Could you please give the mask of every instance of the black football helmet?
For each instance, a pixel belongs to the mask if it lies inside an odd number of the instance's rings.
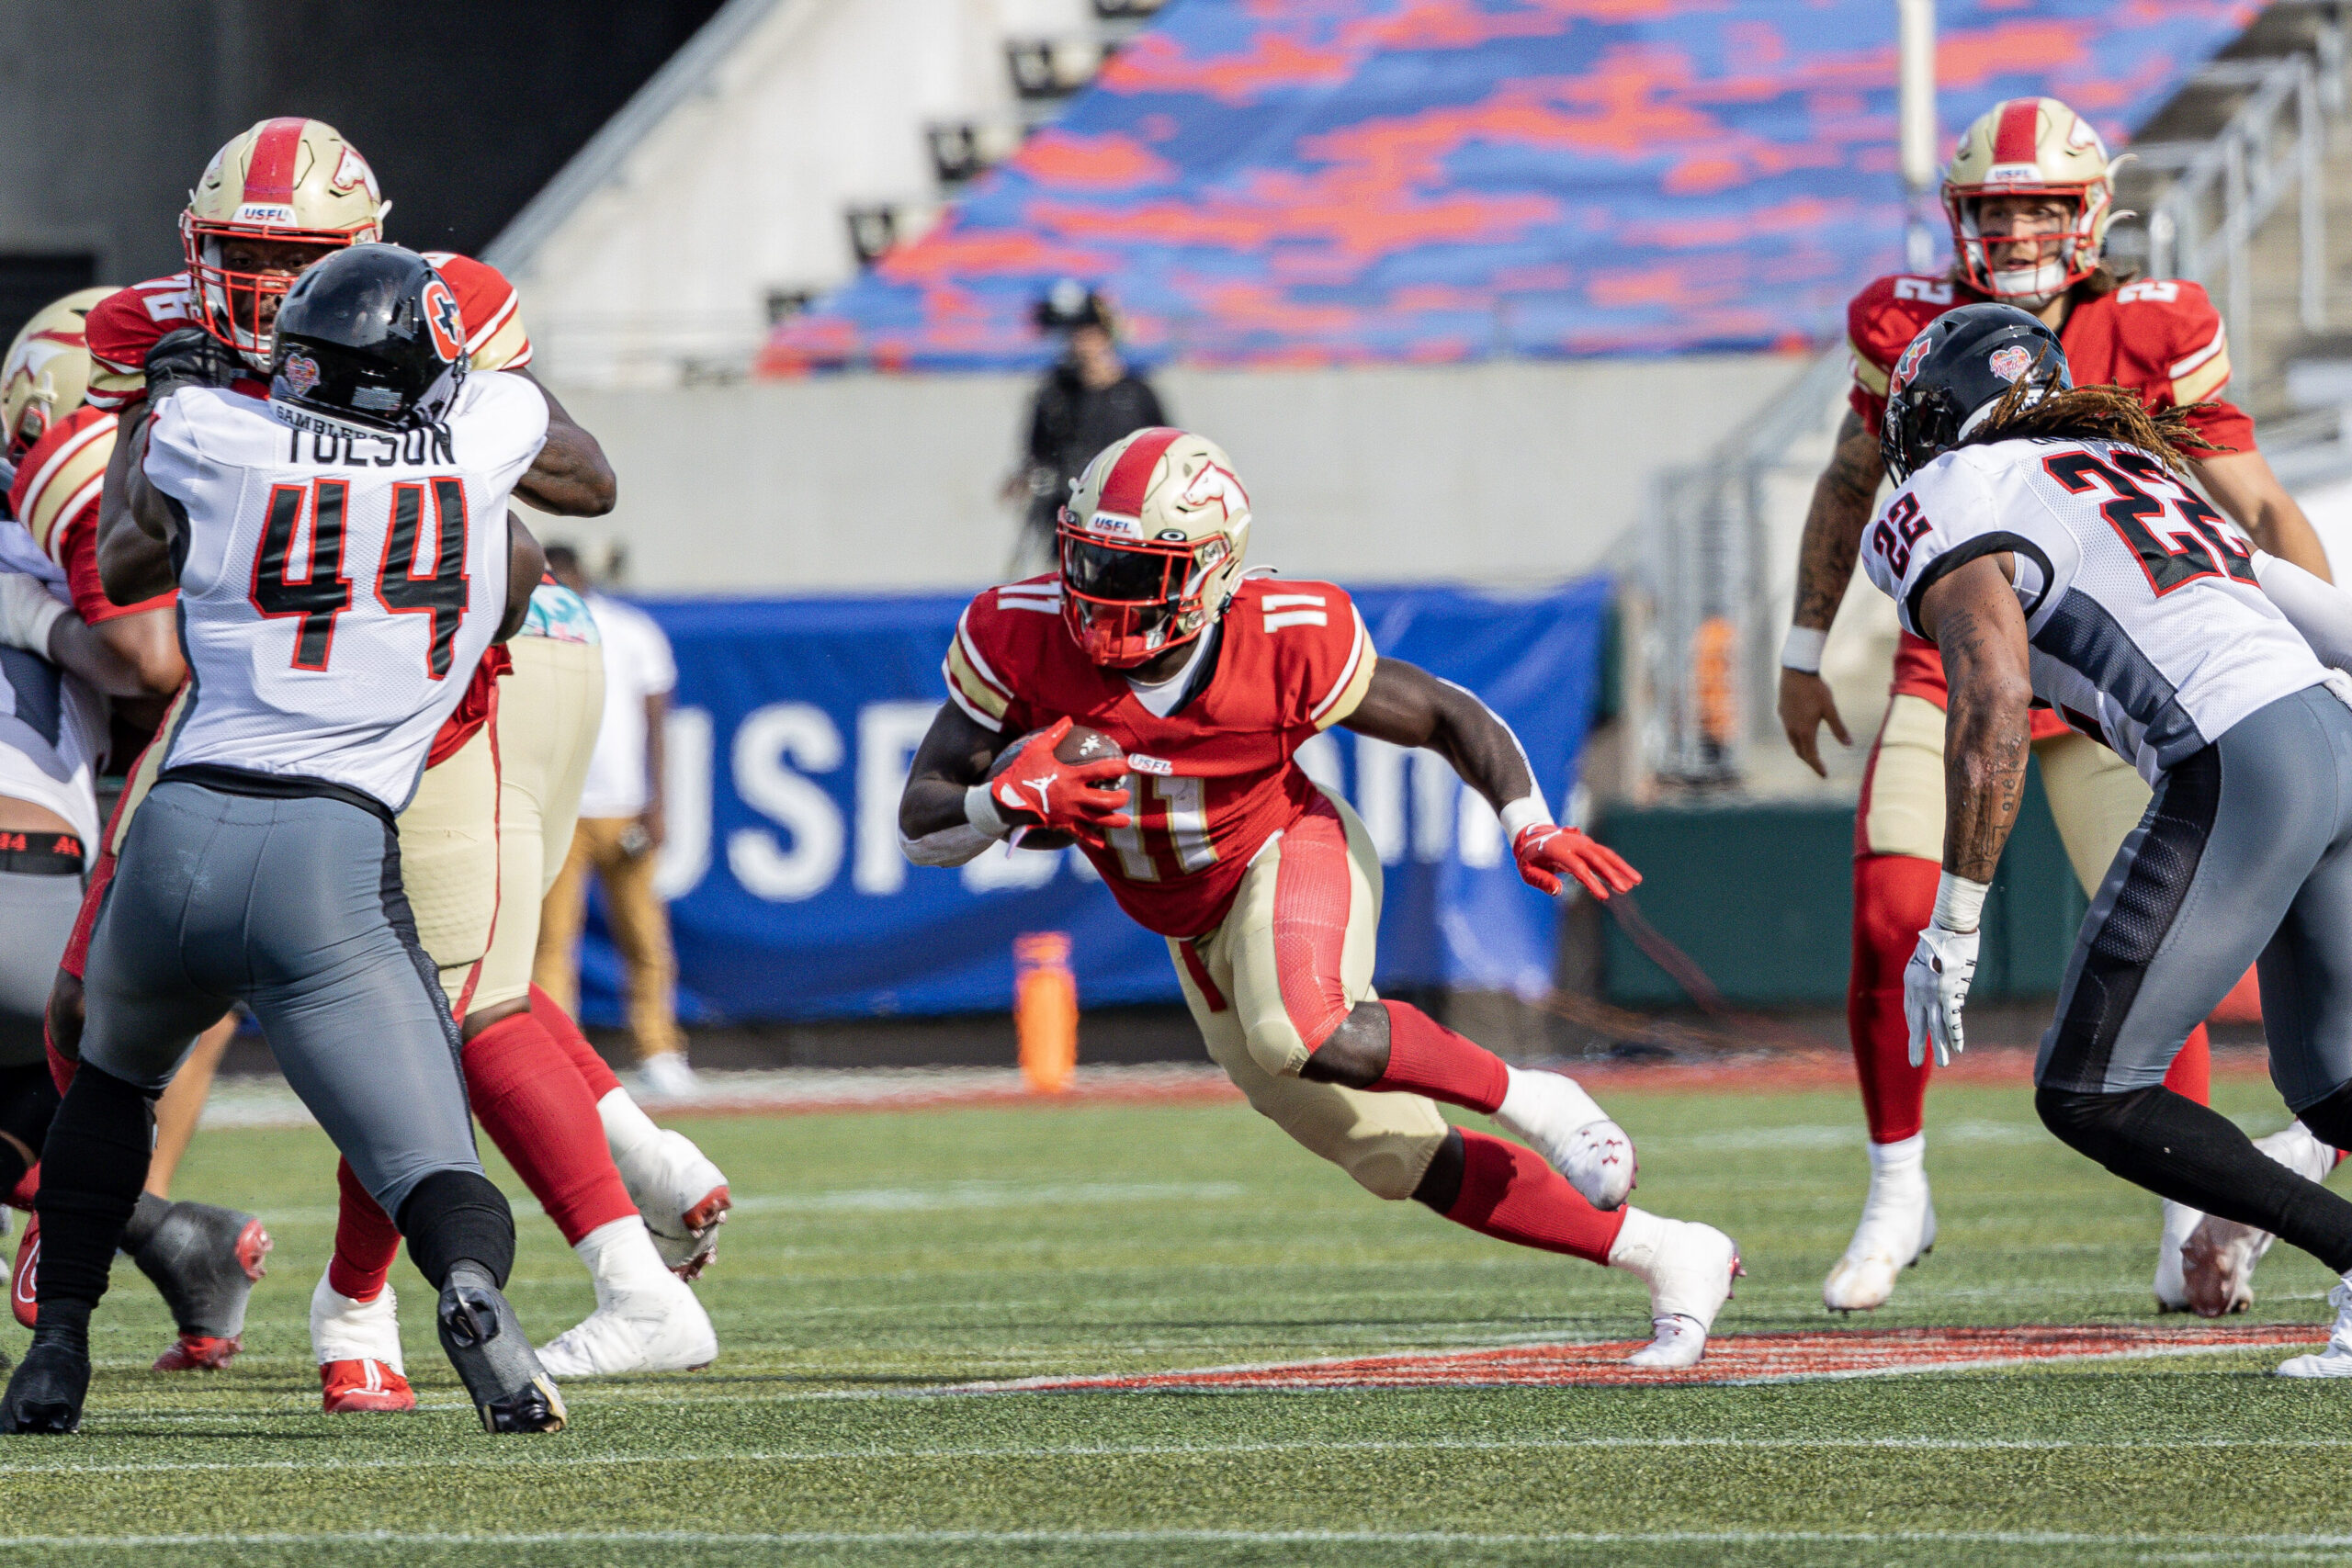
[[[455,398],[467,369],[465,332],[454,292],[429,263],[413,252],[390,243],[363,243],[335,251],[306,269],[290,288],[276,320],[270,389],[272,403],[373,433],[396,434],[438,423]]]
[[[1897,485],[1939,455],[1962,444],[1974,416],[1996,404],[2021,379],[2042,393],[2073,387],[2071,372],[2058,336],[2036,317],[2011,305],[1978,302],[1949,310],[1922,329],[1905,350],[1891,375],[1880,444],[1885,467]]]

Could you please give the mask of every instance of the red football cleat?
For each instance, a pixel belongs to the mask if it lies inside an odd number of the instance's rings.
[[[323,1412],[330,1414],[413,1411],[417,1403],[413,1389],[402,1374],[379,1359],[369,1359],[334,1360],[321,1365]]]
[[[241,1337],[224,1337],[182,1332],[175,1343],[153,1363],[151,1370],[164,1371],[224,1369],[242,1348]]]
[[[14,1263],[11,1282],[11,1306],[17,1321],[28,1330],[38,1325],[37,1271],[40,1250],[40,1218],[37,1213],[28,1218]]]

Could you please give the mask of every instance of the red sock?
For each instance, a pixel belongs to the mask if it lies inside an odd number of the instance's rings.
[[[594,1099],[571,1058],[533,1014],[526,1010],[498,1021],[465,1044],[463,1061],[473,1110],[485,1129],[570,1243],[575,1244],[600,1225],[638,1213],[611,1159]]]
[[[1370,1087],[1374,1090],[1412,1092],[1490,1115],[1501,1103],[1509,1085],[1509,1068],[1499,1058],[1464,1036],[1443,1027],[1408,1003],[1383,1001],[1389,1017],[1389,1057],[1384,1076]]]
[[[1608,1214],[1596,1210],[1532,1149],[1482,1133],[1462,1130],[1464,1167],[1459,1195],[1445,1217],[1477,1232],[1521,1246],[1568,1254],[1604,1266],[1627,1213],[1623,1207]]]
[[[1909,1138],[1921,1131],[1930,1058],[1916,1067],[1910,1064],[1908,1029],[1904,1014],[1903,974],[1921,932],[1931,919],[1939,868],[1935,862],[1902,855],[1882,854],[1859,856],[1854,863],[1852,947],[1848,995],[1849,1034],[1871,1142],[1884,1144]]]
[[[383,1289],[398,1252],[401,1237],[396,1226],[357,1179],[347,1160],[339,1161],[337,1175],[340,1201],[334,1252],[326,1275],[332,1290],[360,1302],[373,1300]]]
[[[530,1013],[571,1059],[587,1086],[593,1100],[600,1102],[607,1094],[622,1087],[615,1073],[587,1040],[574,1020],[550,997],[535,984],[529,989]]]
[[[2201,1023],[2188,1034],[2182,1049],[2175,1058],[2164,1080],[2164,1087],[2203,1105],[2211,1104],[2211,1046],[2206,1026]]]

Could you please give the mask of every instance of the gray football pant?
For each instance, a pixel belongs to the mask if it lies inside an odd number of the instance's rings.
[[[0,871],[0,1068],[26,1066],[44,1061],[44,1030],[47,1003],[59,964],[79,913],[83,894],[82,877]]]
[[[2056,1016],[2041,1043],[2036,1083],[2078,1092],[2120,1092],[2157,1086],[2188,1036],[2257,959],[2272,1077],[2284,1100],[2299,1112],[2352,1079],[2352,709],[2321,685],[2265,705],[2162,777],[2141,823],[2126,838],[2086,915],[2066,971]]]
[[[321,795],[262,799],[170,779],[155,786],[135,815],[92,940],[85,981],[87,1014],[82,1060],[150,1091],[166,1085],[195,1037],[237,999],[253,1009],[284,1076],[388,1214],[394,1215],[421,1179],[446,1168],[481,1173],[461,1069],[461,1045],[433,964],[419,945],[401,882],[397,839],[391,821],[347,800]]]

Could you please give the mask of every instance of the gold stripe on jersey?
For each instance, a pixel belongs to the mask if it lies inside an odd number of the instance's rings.
[[[1881,368],[1849,338],[1849,343],[1853,378],[1871,396],[1883,398],[1887,395],[1890,380],[1888,372]]]
[[[145,379],[143,367],[132,370],[118,369],[93,355],[91,374],[85,395],[85,400],[102,408],[114,409],[144,396]]]
[[[98,492],[115,445],[117,427],[112,420],[93,423],[44,462],[28,492],[24,521],[40,547],[53,558],[58,554],[51,543],[60,525],[78,513]]]
[[[1334,689],[1309,716],[1318,729],[1326,729],[1344,720],[1359,706],[1366,694],[1378,660],[1359,611],[1354,613],[1355,631],[1349,666]]]
[[[2176,404],[2186,405],[2210,399],[2222,390],[2231,378],[2232,368],[2225,346],[2188,374],[2175,379],[2172,384],[2173,398]]]
[[[943,666],[950,695],[959,708],[977,722],[992,730],[1001,728],[1009,705],[1008,698],[978,672],[966,652],[960,635],[951,645]]]
[[[469,352],[469,362],[471,368],[481,370],[519,369],[527,365],[531,357],[531,344],[517,308],[511,308],[503,321],[481,346]]]

